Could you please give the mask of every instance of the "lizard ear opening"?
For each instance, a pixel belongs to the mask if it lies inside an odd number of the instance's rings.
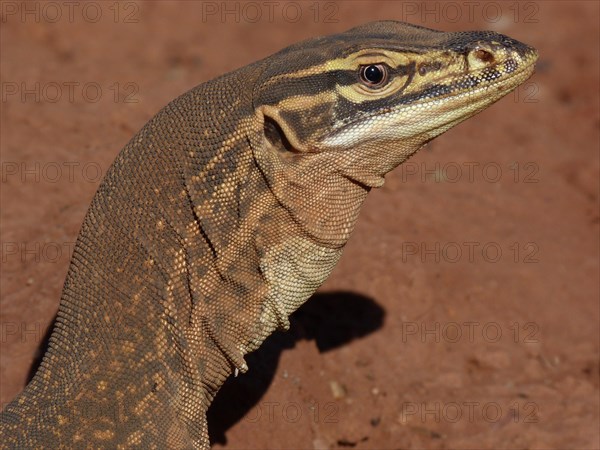
[[[276,121],[269,117],[265,117],[263,126],[265,138],[269,146],[282,156],[288,154],[296,153],[297,151],[288,140],[284,132]]]
[[[306,152],[308,149],[306,145],[300,142],[294,129],[282,118],[279,110],[275,107],[264,105],[257,110],[262,121],[264,134],[266,141],[276,147],[280,153],[288,153],[289,155],[302,152]]]

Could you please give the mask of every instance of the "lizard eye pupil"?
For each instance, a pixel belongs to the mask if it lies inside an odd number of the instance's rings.
[[[383,86],[386,82],[388,77],[388,71],[386,66],[382,64],[375,64],[371,65],[362,66],[360,70],[360,76],[362,83],[371,88],[375,87],[379,87]]]

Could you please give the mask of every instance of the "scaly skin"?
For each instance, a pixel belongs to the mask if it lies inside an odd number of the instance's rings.
[[[205,413],[218,390],[230,373],[247,370],[243,355],[257,348],[273,330],[289,328],[288,317],[327,279],[352,231],[361,205],[371,188],[382,186],[386,174],[435,137],[498,100],[531,76],[537,55],[532,48],[494,32],[445,33],[396,22],[374,22],[339,35],[313,39],[292,46],[269,57],[194,88],[165,106],[121,151],[105,177],[87,213],[72,258],[48,352],[30,385],[2,412],[0,441],[5,448],[91,447],[96,448],[209,448]]]

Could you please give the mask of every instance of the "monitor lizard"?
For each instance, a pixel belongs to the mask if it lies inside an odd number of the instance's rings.
[[[493,31],[441,32],[392,20],[362,25],[340,34],[315,38],[290,46],[271,56],[200,85],[170,102],[131,139],[108,170],[84,219],[72,257],[48,351],[31,383],[1,414],[1,444],[3,448],[210,448],[205,413],[226,377],[248,369],[243,356],[256,349],[273,330],[289,328],[289,316],[323,283],[340,257],[368,191],[383,185],[384,176],[432,139],[490,105],[524,82],[533,72],[537,54],[533,48]]]

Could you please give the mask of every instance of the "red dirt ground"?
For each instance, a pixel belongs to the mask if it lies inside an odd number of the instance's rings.
[[[4,1],[1,5],[1,156],[2,160],[1,227],[2,234],[0,399],[4,405],[23,389],[47,329],[56,313],[72,245],[101,175],[128,139],[169,100],[203,81],[253,61],[304,38],[341,31],[372,19],[398,19],[444,30],[493,29],[535,46],[541,54],[537,74],[514,94],[441,137],[388,177],[385,186],[371,194],[341,261],[321,291],[293,316],[291,332],[277,334],[249,359],[250,373],[228,382],[209,414],[215,448],[231,449],[428,448],[599,448],[599,90],[599,2],[460,2],[429,4],[422,2],[257,2],[250,4],[212,2],[94,3],[84,8]]]

